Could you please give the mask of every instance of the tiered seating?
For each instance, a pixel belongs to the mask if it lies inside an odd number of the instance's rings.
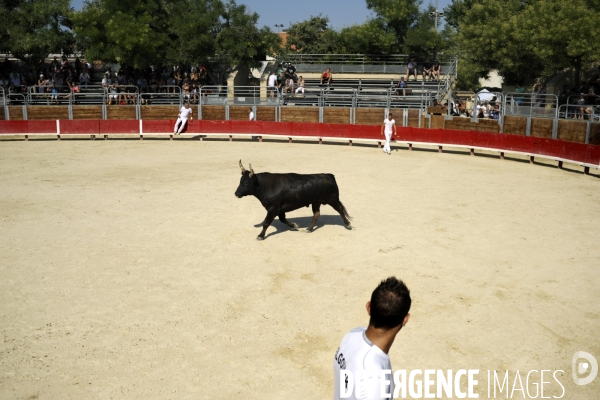
[[[422,108],[429,99],[435,98],[439,91],[441,82],[435,81],[410,81],[406,92],[406,96],[402,96],[402,93],[396,94],[397,80],[385,79],[378,80],[372,79],[334,79],[330,85],[320,84],[320,79],[305,79],[305,95],[287,93],[283,94],[284,105],[339,106],[350,107],[354,106],[361,107],[390,107],[401,108]]]

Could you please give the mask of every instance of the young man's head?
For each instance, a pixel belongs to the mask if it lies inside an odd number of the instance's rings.
[[[391,113],[388,114],[388,119],[391,121],[393,117],[393,114]]]
[[[402,281],[394,277],[390,277],[381,282],[373,292],[369,303],[367,303],[367,307],[370,317],[369,326],[379,329],[388,330],[404,326],[408,320],[411,303],[410,291]]]
[[[184,105],[186,109],[189,108],[189,103],[185,103],[185,105]]]

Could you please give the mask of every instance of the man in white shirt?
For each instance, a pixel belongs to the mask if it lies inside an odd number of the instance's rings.
[[[192,119],[192,109],[190,108],[188,103],[186,103],[180,110],[178,118],[174,128],[174,134],[181,134],[182,130],[183,130],[187,123],[188,117],[191,121]]]
[[[252,108],[250,108],[248,109],[249,113],[249,121],[254,121],[255,117],[254,112],[253,114]],[[257,136],[252,136],[251,139],[253,141],[255,141],[257,138]]]
[[[275,92],[276,88],[277,76],[275,72],[273,71],[269,77],[268,80],[268,89],[270,93],[270,97],[272,97],[273,99]]]
[[[390,142],[392,135],[396,135],[396,130],[395,121],[392,114],[390,112],[387,119],[384,120],[381,131],[382,135],[385,135],[386,141],[383,150],[384,153],[391,154]]]
[[[394,389],[391,362],[388,354],[396,336],[409,320],[411,303],[410,292],[404,283],[394,277],[389,277],[378,285],[372,294],[371,301],[366,304],[367,313],[370,315],[369,326],[356,328],[345,335],[336,353],[334,360],[334,400],[345,399],[392,399]]]

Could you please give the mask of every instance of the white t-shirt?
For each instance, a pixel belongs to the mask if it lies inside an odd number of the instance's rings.
[[[249,120],[252,121],[254,120],[254,114],[255,113],[251,112],[249,114]]]
[[[269,78],[268,82],[268,86],[274,87],[276,83],[277,79],[277,76],[275,75],[270,75]]]
[[[394,119],[390,120],[386,118],[384,121],[384,123],[385,127],[384,132],[388,134],[392,134],[393,132],[393,125],[395,124],[395,120]]]
[[[187,108],[183,107],[180,110],[180,118],[184,119],[188,119],[188,117],[192,114],[192,110],[191,108]]]
[[[381,370],[392,370],[389,356],[371,342],[366,335],[366,327],[360,327],[354,329],[345,335],[336,353],[334,360],[334,400],[341,399],[340,384],[340,371],[344,370],[352,372],[354,383],[350,399],[383,399],[392,398],[394,387],[392,373],[382,375]],[[343,385],[349,385],[350,381],[342,378]],[[382,391],[382,386],[384,379],[388,381],[384,386]],[[370,375],[364,375],[360,378],[363,371]],[[344,386],[350,390],[350,386]]]

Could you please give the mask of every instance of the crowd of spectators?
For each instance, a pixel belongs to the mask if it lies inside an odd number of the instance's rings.
[[[209,76],[205,66],[184,68],[178,65],[156,68],[147,68],[143,70],[125,67],[115,71],[109,67],[95,75],[91,63],[81,62],[78,57],[71,63],[64,55],[60,60],[56,57],[42,68],[36,71],[11,61],[7,57],[0,65],[0,85],[6,94],[18,94],[27,95],[28,91],[37,95],[46,94],[50,97],[50,104],[57,103],[62,99],[67,99],[75,93],[85,92],[88,88],[101,86],[106,92],[109,104],[135,104],[138,93],[182,93],[188,101],[193,103],[197,102],[201,88],[209,83]],[[142,102],[147,102],[149,98],[142,98]],[[101,80],[94,77],[98,75],[102,76]]]

